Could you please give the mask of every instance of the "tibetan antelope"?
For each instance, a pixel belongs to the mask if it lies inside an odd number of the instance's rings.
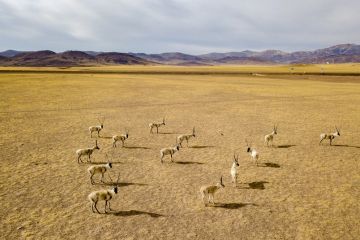
[[[181,146],[179,147],[183,147],[182,144],[183,141],[186,140],[187,144],[188,147],[188,142],[190,138],[194,137],[195,139],[195,127],[193,127],[192,134],[184,134],[177,137],[177,143]]]
[[[90,178],[91,184],[95,184],[94,179],[93,181],[93,176],[96,174],[101,174],[101,182],[103,182],[104,174],[109,170],[112,168],[112,164],[113,163],[109,162],[106,164],[95,165],[88,168],[88,171],[90,175]]]
[[[114,198],[114,197],[118,192],[118,183],[120,175],[119,173],[117,181],[115,184],[112,180],[110,176],[109,174],[109,176],[111,180],[114,185],[112,189],[102,190],[91,192],[88,196],[88,198],[91,204],[92,211],[95,213],[95,210],[100,214],[99,210],[97,208],[97,203],[100,201],[105,201],[105,213],[107,213],[106,209],[108,205],[108,207],[110,211],[112,210],[110,207],[110,200]]]
[[[90,126],[89,129],[89,131],[92,139],[92,134],[93,132],[97,132],[98,137],[100,137],[99,132],[100,134],[100,132],[104,127],[104,123],[105,119],[104,116],[102,119],[98,118],[98,120],[100,124],[101,125],[95,126]]]
[[[176,146],[161,149],[160,151],[161,163],[163,163],[163,159],[166,155],[170,155],[172,163],[173,161],[173,156],[176,152],[180,150],[179,144],[174,145]]]
[[[166,125],[165,122],[165,118],[164,116],[162,123],[151,123],[149,124],[150,132],[150,133],[154,133],[152,131],[155,126],[157,130],[157,134],[158,132],[158,128],[163,125],[165,126]]]
[[[113,141],[113,147],[117,147],[116,144],[117,141],[121,141],[122,143],[122,147],[124,147],[124,143],[127,138],[128,140],[129,135],[129,131],[127,129],[125,134],[117,135],[115,135],[112,137]]]
[[[247,145],[247,151],[251,157],[253,161],[254,160],[255,161],[257,166],[258,166],[258,161],[259,155],[257,151],[251,146],[251,142],[250,145],[246,139],[245,141]]]
[[[78,159],[78,163],[82,162],[81,156],[82,157],[87,155],[88,157],[88,161],[90,161],[90,158],[92,154],[95,151],[93,150],[98,150],[100,149],[97,144],[97,140],[95,140],[95,146],[91,148],[79,149],[76,151],[77,157],[78,155],[77,161]]]
[[[269,143],[270,141],[272,146],[273,144],[274,135],[277,135],[277,125],[274,125],[272,133],[265,135],[264,140],[265,138],[265,143],[266,143],[268,147],[269,145]]]
[[[330,141],[330,145],[332,145],[332,141],[336,138],[334,137],[340,136],[340,132],[338,128],[335,125],[336,132],[327,134],[325,133],[320,134],[320,139],[319,146],[324,139],[329,139]]]
[[[238,175],[237,168],[239,165],[238,161],[239,155],[235,156],[235,152],[233,158],[234,158],[230,173],[231,175],[232,183],[236,184],[235,185],[236,187],[237,183],[237,179]]]
[[[203,186],[200,188],[200,192],[202,199],[203,202],[206,207],[207,205],[207,204],[211,202],[214,206],[215,204],[214,199],[214,195],[220,188],[224,188],[225,186],[223,183],[222,177],[221,175],[220,181],[215,185],[209,185]],[[208,199],[206,200],[205,198],[207,197]]]

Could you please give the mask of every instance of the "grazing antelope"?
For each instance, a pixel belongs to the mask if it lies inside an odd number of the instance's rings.
[[[221,175],[220,181],[215,185],[209,185],[203,186],[200,188],[200,192],[201,194],[202,200],[205,206],[207,206],[207,204],[211,202],[214,206],[215,204],[214,199],[214,195],[220,188],[224,188],[226,186],[223,184],[222,177]],[[206,196],[208,197],[207,201],[205,200]]]
[[[90,161],[90,158],[92,154],[95,151],[93,150],[98,150],[100,149],[97,144],[97,140],[95,140],[95,146],[91,148],[79,149],[76,151],[76,153],[78,157],[78,163],[82,162],[82,161],[81,157],[87,155],[88,157],[88,161]]]
[[[152,131],[155,126],[157,130],[157,134],[158,132],[158,128],[163,125],[165,126],[166,125],[165,122],[165,118],[164,116],[163,121],[162,123],[150,123],[150,125],[149,123],[150,133],[154,133]]]
[[[231,175],[232,181],[235,185],[236,187],[237,183],[237,179],[238,175],[237,168],[239,165],[238,160],[239,156],[237,155],[236,157],[234,152],[234,158],[230,173]]]
[[[125,134],[117,135],[115,135],[112,137],[113,141],[113,147],[117,147],[116,144],[116,142],[120,140],[122,143],[122,147],[124,147],[124,143],[127,138],[128,140],[129,135],[129,131],[127,129]]]
[[[269,143],[270,141],[272,146],[273,144],[274,135],[277,135],[277,125],[274,125],[272,133],[271,133],[267,135],[265,135],[264,140],[265,138],[265,143],[266,143],[268,147],[269,145]]]
[[[111,169],[112,167],[112,163],[110,162],[106,163],[108,164],[95,165],[88,168],[88,171],[90,175],[90,178],[91,184],[95,184],[94,179],[93,181],[93,176],[96,174],[101,174],[101,182],[103,182],[104,175],[106,171]]]
[[[245,141],[247,145],[247,151],[251,157],[256,163],[257,167],[258,165],[258,161],[259,155],[257,151],[253,148],[252,149],[251,143],[250,145],[246,139]]]
[[[176,152],[180,150],[179,144],[176,144],[174,147],[164,148],[160,150],[161,163],[163,163],[163,160],[164,156],[169,155],[171,156],[171,160],[173,163],[173,156]]]
[[[95,213],[95,209],[100,215],[99,209],[98,211],[97,207],[97,203],[100,201],[105,201],[105,213],[107,213],[106,209],[108,205],[108,207],[110,211],[112,210],[110,207],[110,201],[118,192],[118,183],[120,174],[119,173],[118,178],[116,184],[115,183],[112,189],[95,191],[90,193],[88,196],[88,198],[91,203],[91,207],[93,212]],[[111,178],[110,175],[109,176],[111,180],[113,184],[114,183]]]
[[[336,132],[328,134],[324,133],[320,134],[320,139],[319,146],[324,139],[329,139],[330,141],[330,145],[332,145],[332,141],[336,138],[334,137],[340,136],[340,132],[338,128],[335,125]]]
[[[177,143],[182,147],[183,147],[182,144],[182,143],[185,139],[187,141],[187,145],[188,147],[188,142],[191,137],[194,137],[195,139],[195,127],[193,127],[193,129],[192,134],[184,134],[177,137]]]
[[[98,118],[98,120],[100,124],[101,125],[95,126],[90,126],[89,129],[89,131],[92,139],[92,134],[93,132],[97,132],[99,138],[100,136],[99,134],[102,129],[103,129],[104,125],[105,118],[104,117],[101,119]]]

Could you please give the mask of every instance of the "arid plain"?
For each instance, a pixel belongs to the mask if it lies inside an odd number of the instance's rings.
[[[46,73],[43,69],[15,68],[1,68],[0,79],[0,226],[0,236],[4,239],[357,239],[360,235],[360,123],[360,65],[324,65],[326,75],[319,74],[319,66],[297,66],[288,73],[289,67],[167,67],[121,67],[53,69]],[[106,184],[91,185],[87,171],[89,163],[77,164],[75,150],[81,148],[92,147],[96,138],[90,139],[88,127],[97,124],[98,115],[106,116],[104,128],[98,141],[100,149],[92,155],[93,164],[105,163],[107,153],[113,163],[113,169],[105,175],[106,181],[110,182],[109,173],[113,179],[120,173],[119,193],[111,201],[113,212],[106,214],[93,214],[87,196],[91,191],[112,187]],[[174,164],[167,157],[161,165],[159,149],[174,145],[177,135],[190,132],[196,126],[196,138],[174,155]],[[215,194],[215,206],[205,208],[200,199],[199,189],[202,185],[215,184],[222,174],[226,186]],[[239,154],[239,183],[235,188],[229,179],[234,150]],[[334,131],[334,125],[340,127],[341,136],[334,140],[334,146],[329,146],[326,140],[319,146],[319,133]],[[124,147],[112,148],[111,136],[129,129],[130,136]],[[251,141],[260,154],[258,168],[246,152],[245,139]],[[270,133],[274,123],[278,123],[278,134],[275,138],[273,147],[265,147],[264,135]],[[160,128],[160,134],[149,134],[148,123],[161,120],[166,115],[166,126]],[[98,207],[102,211],[105,203],[101,202]]]

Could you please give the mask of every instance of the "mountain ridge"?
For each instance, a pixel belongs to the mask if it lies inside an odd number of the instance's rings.
[[[309,51],[305,51],[285,52],[280,50],[272,49],[261,51],[255,51],[247,50],[239,52],[228,52],[222,53],[214,52],[206,54],[196,55],[187,54],[179,52],[168,52],[157,54],[108,52],[82,51],[73,50],[57,53],[49,50],[33,51],[27,51],[7,50],[0,53],[0,66],[80,66],[103,65],[155,65],[159,64],[195,66],[208,65],[243,64],[301,64],[334,63],[360,62],[360,45],[354,44],[339,44],[330,47]]]

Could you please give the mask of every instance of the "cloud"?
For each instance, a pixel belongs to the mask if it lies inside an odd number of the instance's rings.
[[[273,48],[284,50],[298,50],[319,48],[341,43],[359,43],[360,33],[357,29],[360,21],[360,16],[357,12],[360,8],[360,0],[349,0],[345,2],[330,0],[308,0],[298,1],[276,0],[226,0],[222,1],[208,0],[111,0],[104,1],[86,0],[59,0],[55,1],[39,0],[35,1],[27,0],[0,0],[0,46],[4,49],[36,50],[45,49],[61,51],[70,49],[153,53],[171,51],[178,51],[198,54],[215,51],[238,51],[246,49],[259,50]]]

